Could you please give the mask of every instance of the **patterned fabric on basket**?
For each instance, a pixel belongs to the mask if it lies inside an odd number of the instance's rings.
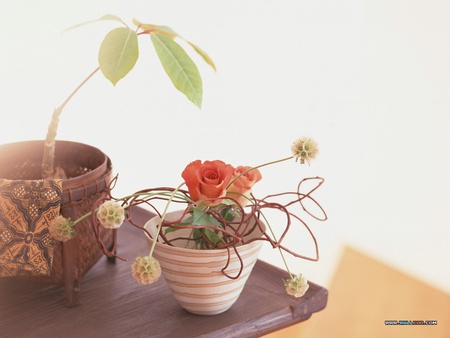
[[[49,275],[52,267],[54,246],[55,241],[51,236],[48,229],[50,221],[59,214],[62,189],[62,180],[0,180],[0,276],[20,276]]]

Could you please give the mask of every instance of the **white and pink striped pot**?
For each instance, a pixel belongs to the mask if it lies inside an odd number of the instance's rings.
[[[254,241],[248,244],[236,247],[243,262],[243,269],[238,279],[230,279],[221,272],[228,260],[228,249],[201,250],[186,248],[186,243],[178,243],[176,247],[157,242],[153,255],[160,263],[162,273],[174,296],[183,308],[192,313],[202,315],[213,315],[221,313],[229,309],[237,300],[257,260],[263,241]],[[233,248],[230,248],[230,263],[225,272],[231,276],[236,276],[241,268],[241,263]],[[155,216],[146,223],[145,228],[155,237],[160,218]],[[165,236],[189,237],[190,229],[183,229],[168,234]],[[175,220],[181,218],[181,210],[166,214],[166,220]],[[248,239],[262,236],[261,232],[258,227],[255,232],[249,235]],[[150,245],[152,244],[152,239],[148,238]],[[186,231],[183,235],[182,231]]]

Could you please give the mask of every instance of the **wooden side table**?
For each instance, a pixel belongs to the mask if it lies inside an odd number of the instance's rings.
[[[324,309],[327,303],[328,293],[325,288],[310,282],[310,287],[304,297],[298,299],[287,295],[281,279],[287,278],[287,273],[262,261],[257,262],[238,301],[225,313],[213,316],[205,316],[193,315],[181,308],[171,293],[163,278],[151,286],[141,286],[132,278],[130,266],[137,255],[148,255],[149,248],[143,232],[126,223],[118,232],[118,254],[129,260],[125,263],[119,260],[114,264],[103,258],[84,276],[82,286],[82,302],[80,306],[73,308],[66,307],[64,301],[64,288],[58,285],[38,284],[21,280],[5,278],[0,279],[0,332],[2,337],[145,337],[257,337],[306,320],[314,313]],[[150,216],[149,212],[139,208],[133,211],[133,219],[141,218],[143,224]]]

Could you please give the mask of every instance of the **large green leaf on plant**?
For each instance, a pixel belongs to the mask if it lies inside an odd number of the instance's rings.
[[[142,23],[135,19],[133,19],[134,24],[144,31],[153,32],[159,34],[164,35],[171,39],[177,37],[187,42],[204,60],[208,64],[216,71],[216,68],[214,63],[210,56],[198,46],[185,39],[168,26],[160,25],[146,24]]]
[[[134,31],[126,27],[121,27],[113,30],[106,35],[100,47],[98,58],[100,68],[105,77],[115,85],[121,79],[126,76],[136,63],[139,53],[137,35]]]
[[[176,37],[180,38],[186,42],[201,56],[205,62],[209,65],[216,71],[216,69],[215,65],[213,61],[207,53],[198,46],[187,40],[182,37],[169,27],[167,26],[155,25],[157,26],[153,26],[153,30],[154,29],[156,33],[159,33],[173,39]]]
[[[202,101],[202,82],[200,74],[195,64],[181,46],[171,39],[164,35],[155,33],[150,33],[151,39],[162,65],[167,74],[176,88],[184,94],[191,101],[200,108]]]

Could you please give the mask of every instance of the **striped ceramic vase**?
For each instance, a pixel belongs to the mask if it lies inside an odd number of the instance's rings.
[[[171,246],[157,242],[153,255],[160,263],[162,273],[174,296],[183,308],[192,313],[203,315],[212,315],[221,313],[229,309],[237,300],[255,264],[262,245],[262,241],[254,241],[248,244],[236,247],[242,260],[243,269],[238,279],[230,279],[221,272],[226,265],[230,254],[230,262],[225,272],[232,277],[236,276],[241,268],[241,263],[233,248],[228,249],[203,250],[189,249],[185,247],[186,243],[179,243],[175,246]],[[145,227],[154,237],[160,218],[154,217],[148,221]],[[173,212],[166,215],[167,220],[180,218],[181,212]],[[250,237],[262,237],[259,229]],[[176,237],[183,237],[181,230],[177,230]],[[191,230],[187,229],[186,238]],[[149,238],[150,245],[153,240]]]

